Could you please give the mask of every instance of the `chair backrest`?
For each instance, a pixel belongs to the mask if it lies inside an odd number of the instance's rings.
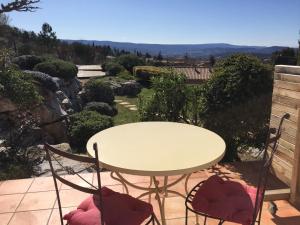
[[[100,200],[99,204],[101,213],[101,221],[102,225],[104,225],[103,216],[103,206],[102,202],[101,183],[100,170],[99,161],[98,148],[96,142],[94,145],[95,157],[91,157],[81,156],[62,151],[49,145],[49,144],[45,143],[44,148],[46,152],[46,157],[49,163],[53,178],[57,197],[59,209],[61,224],[63,225],[63,218],[62,214],[60,194],[58,188],[57,179],[64,184],[82,192],[88,193],[99,196],[99,200]],[[75,161],[90,164],[88,168],[93,167],[96,171],[97,179],[97,183],[98,184],[94,185],[81,176],[80,172],[84,171],[82,170],[76,172],[68,166],[64,166],[58,158],[64,158]],[[91,187],[86,187],[82,186],[70,181],[66,178],[61,175],[55,170],[53,164],[53,160],[59,165],[61,169],[65,171],[69,174],[77,176]]]
[[[269,130],[264,152],[263,156],[262,165],[259,177],[256,196],[255,203],[254,213],[252,221],[253,225],[254,224],[258,214],[261,209],[268,179],[268,175],[272,164],[273,158],[277,150],[278,144],[278,140],[280,139],[282,131],[282,125],[285,119],[287,119],[291,116],[287,113],[282,116],[279,124],[277,129],[275,128],[270,128]]]

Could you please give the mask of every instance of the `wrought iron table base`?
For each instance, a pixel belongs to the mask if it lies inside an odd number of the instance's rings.
[[[124,187],[127,194],[129,194],[129,191],[128,186],[136,189],[139,190],[145,191],[145,192],[141,194],[136,198],[140,199],[148,195],[149,195],[149,203],[151,200],[151,195],[154,194],[158,204],[161,216],[162,225],[166,225],[165,210],[165,198],[168,197],[168,194],[174,194],[181,197],[185,199],[187,195],[177,192],[179,191],[170,190],[171,187],[176,185],[177,184],[181,181],[185,179],[185,194],[189,193],[188,192],[188,186],[187,188],[189,177],[190,179],[191,174],[185,174],[169,183],[168,184],[169,178],[169,176],[164,176],[163,185],[160,186],[160,183],[156,176],[150,176],[150,180],[149,185],[148,187],[142,186],[137,185],[130,182],[126,179],[118,172],[111,172],[110,174],[111,178],[120,182]],[[198,217],[197,219],[197,225],[198,223]]]

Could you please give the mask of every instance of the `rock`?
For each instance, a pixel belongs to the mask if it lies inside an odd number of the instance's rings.
[[[116,108],[112,106],[107,103],[103,102],[88,102],[84,108],[86,110],[88,110],[95,111],[103,115],[112,116],[118,115],[117,114],[118,112]]]
[[[49,135],[53,138],[53,142],[55,143],[64,142],[68,141],[67,132],[67,127],[66,122],[62,121],[60,121],[58,122],[49,124],[42,126],[42,129]]]
[[[0,96],[0,105],[1,105],[0,109],[0,113],[5,112],[16,111],[17,109],[17,107],[10,99],[3,97]]]
[[[53,147],[65,152],[71,152],[71,148],[69,144],[67,143],[62,143],[55,145],[50,145]]]
[[[67,115],[67,114],[62,108],[58,100],[55,95],[55,93],[49,91],[48,93],[44,95],[44,104],[41,105],[37,107],[34,111],[40,119],[40,123],[42,124],[46,124],[54,122],[58,120]]]
[[[30,75],[44,87],[53,92],[57,91],[59,89],[59,85],[55,78],[47,74],[40,72],[36,71],[32,71],[26,70],[24,72]]]
[[[63,91],[60,90],[56,92],[56,96],[61,103],[66,97],[67,99],[67,97]]]
[[[54,80],[58,83],[60,91],[61,91],[66,95],[64,96],[68,97],[71,102],[73,107],[74,107],[74,110],[76,110],[80,109],[80,102],[78,102],[78,98],[77,96],[78,94],[81,90],[82,89],[80,81],[76,78],[70,79],[63,79],[55,77]]]
[[[72,108],[72,102],[68,99],[70,98],[66,98],[62,100],[64,101],[60,102],[62,103],[62,107],[66,110]]]
[[[140,84],[136,81],[134,80],[130,80],[132,81],[128,81],[123,83],[122,82],[123,92],[124,95],[135,96],[140,93],[142,88]]]
[[[43,142],[43,135],[44,137],[43,130],[40,128],[32,128],[27,134],[26,136],[25,136],[21,139],[19,144],[22,146],[27,146],[27,147],[35,145],[38,143]]]
[[[71,108],[69,109],[67,109],[66,112],[70,115],[74,113],[75,111]]]
[[[110,80],[108,82],[110,86],[113,90],[116,95],[118,95],[123,96],[121,95],[135,96],[139,93],[141,92],[142,87],[137,81],[133,80],[128,81],[121,83],[115,82],[117,81]]]

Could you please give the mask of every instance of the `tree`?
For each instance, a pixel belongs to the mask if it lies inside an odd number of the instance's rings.
[[[10,19],[8,15],[2,13],[1,15],[0,13],[0,26],[3,25],[9,25]]]
[[[225,158],[227,160],[234,160],[238,158],[238,149],[247,149],[248,147],[263,148],[263,144],[266,138],[271,105],[272,91],[272,69],[265,65],[257,57],[240,54],[236,54],[225,59],[219,62],[215,65],[212,77],[208,82],[204,84],[201,95],[201,106],[200,117],[204,127],[217,133],[225,140],[227,147]]]
[[[209,58],[209,67],[211,68],[215,65],[216,61],[214,56],[212,55],[210,55]]]
[[[128,54],[124,55],[120,55],[122,56],[118,57],[117,62],[121,65],[126,69],[131,72],[133,72],[133,67],[138,66],[144,65],[145,63],[142,59],[135,55],[131,54]]]
[[[280,65],[278,64],[289,65],[296,65],[297,61],[296,54],[295,50],[292,48],[285,48],[280,51],[277,51],[272,54],[272,60],[274,65]]]
[[[0,14],[5,13],[12,12],[10,11],[27,12],[33,12],[37,9],[39,9],[40,8],[35,5],[41,1],[39,0],[15,0],[6,4],[1,4],[0,13]]]
[[[299,48],[298,46],[298,58],[297,65],[300,66],[300,32],[299,30],[299,35],[298,44]]]
[[[163,59],[163,57],[161,51],[160,51],[157,56],[156,58],[158,61],[162,61]]]
[[[42,30],[38,35],[39,38],[41,43],[48,48],[46,49],[48,50],[55,45],[56,45],[57,41],[56,33],[54,32],[52,28],[48,23],[44,23],[42,26]]]

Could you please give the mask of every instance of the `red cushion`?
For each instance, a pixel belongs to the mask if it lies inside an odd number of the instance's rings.
[[[153,210],[152,205],[132,197],[128,195],[115,192],[108,188],[104,187],[102,189],[103,206],[103,210],[104,220],[106,225],[139,225],[148,218],[152,214]],[[99,196],[90,196],[82,202],[78,207],[77,210],[72,211],[64,216],[64,219],[67,220],[69,225],[101,225],[100,217],[99,202]]]
[[[232,181],[225,181],[221,178],[215,175],[211,177],[206,181],[202,185],[196,193],[192,203],[192,207],[197,211],[208,215],[217,218],[222,219],[226,221],[238,223],[242,224],[247,225],[251,224],[252,219],[255,205],[256,195],[256,188],[240,184],[240,183]],[[262,198],[260,196],[259,200],[260,202]]]

